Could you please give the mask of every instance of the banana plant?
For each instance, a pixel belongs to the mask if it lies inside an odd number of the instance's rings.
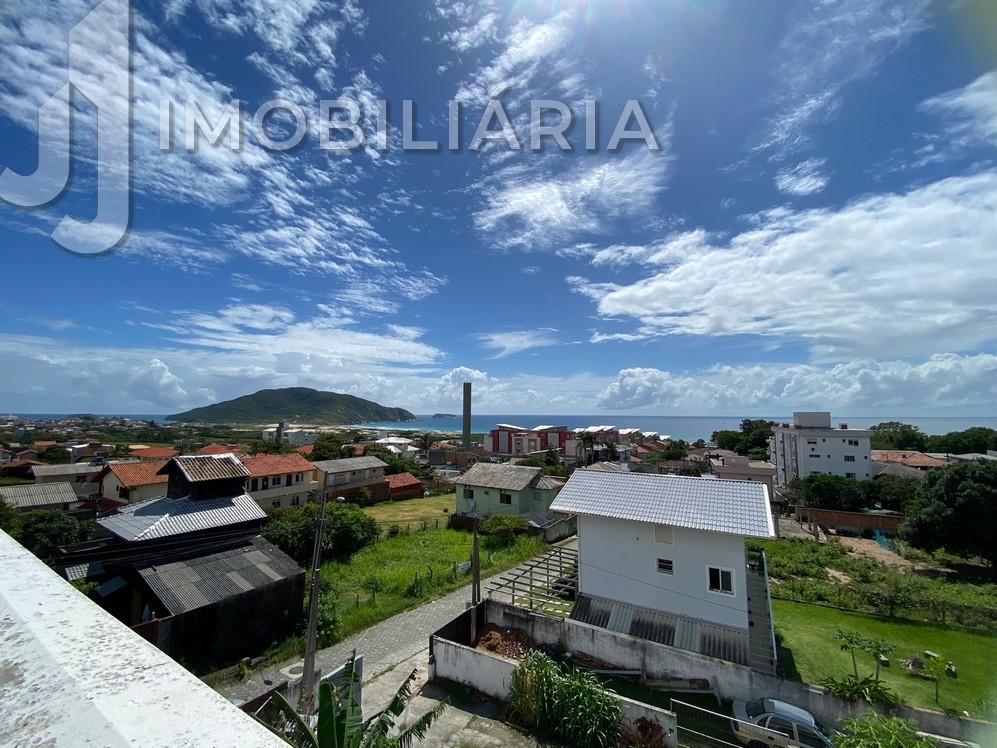
[[[367,723],[363,721],[361,708],[356,697],[359,676],[355,668],[355,650],[346,663],[342,685],[337,688],[327,681],[320,683],[317,728],[312,730],[305,719],[299,715],[281,694],[273,694],[271,704],[283,719],[283,725],[277,726],[263,722],[268,728],[297,748],[409,748],[414,741],[423,739],[427,731],[446,708],[448,701],[444,701],[393,738],[387,737],[394,727],[396,718],[402,714],[412,696],[411,684],[416,678],[418,670],[413,670],[399,688],[386,709]]]

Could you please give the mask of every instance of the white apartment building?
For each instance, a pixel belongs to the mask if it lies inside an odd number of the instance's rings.
[[[830,412],[795,412],[793,423],[782,423],[773,427],[773,436],[769,440],[770,460],[776,467],[776,485],[786,486],[795,478],[804,478],[811,475],[827,474],[868,481],[873,478],[871,459],[871,443],[872,431],[867,429],[852,429],[843,423],[833,428]]]

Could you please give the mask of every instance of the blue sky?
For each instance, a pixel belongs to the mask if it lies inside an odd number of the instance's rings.
[[[74,255],[49,238],[62,215],[90,221],[96,211],[96,116],[86,100],[74,97],[73,178],[60,199],[40,209],[0,203],[3,261],[0,411],[171,412],[277,386],[306,386],[345,392],[423,413],[458,408],[462,381],[473,380],[478,413],[762,414],[820,407],[847,414],[997,415],[997,9],[986,0],[947,2],[719,2],[708,0],[502,0],[494,2],[326,2],[322,0],[176,0],[132,5],[132,221],[120,246],[99,256]],[[44,3],[10,0],[0,7],[0,165],[28,175],[37,167],[38,108],[67,80],[67,34],[96,4],[89,0]],[[308,117],[307,136],[294,150],[268,150],[256,137],[251,115],[277,97],[297,103]],[[320,100],[355,100],[363,111],[368,145],[343,155],[320,148]],[[234,99],[243,102],[243,144],[184,148],[184,102],[195,101],[213,123]],[[531,100],[563,101],[575,115],[567,153],[548,138],[540,151],[531,150]],[[523,149],[500,140],[469,147],[491,97],[501,101]],[[654,136],[607,147],[628,101],[638,101]],[[403,149],[403,101],[415,101],[416,137],[442,143],[435,152]],[[160,150],[160,101],[175,105],[174,149]],[[388,101],[389,143],[385,150],[373,148],[377,100]],[[460,101],[461,149],[447,149],[450,101]],[[275,141],[289,136],[295,123],[277,111],[266,130]],[[597,102],[597,148],[586,150],[587,101]]]

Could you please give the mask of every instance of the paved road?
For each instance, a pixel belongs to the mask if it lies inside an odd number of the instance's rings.
[[[430,635],[465,610],[470,598],[470,584],[452,593],[414,609],[404,612],[360,632],[331,647],[318,651],[316,655],[316,667],[327,673],[343,664],[354,649],[364,657],[364,683],[372,680],[422,651],[428,649]],[[278,683],[288,678],[282,671],[300,662],[300,657],[253,673],[251,677],[242,682],[232,681],[216,685],[215,689],[229,699],[237,702],[251,699],[269,690],[272,686],[264,681]],[[511,571],[507,571],[482,580],[482,593],[487,596],[488,583]],[[574,538],[560,544],[571,547],[576,543]]]

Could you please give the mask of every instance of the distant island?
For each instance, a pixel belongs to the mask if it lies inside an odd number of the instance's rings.
[[[325,392],[303,387],[262,390],[253,394],[167,416],[167,420],[178,422],[192,422],[246,424],[257,424],[283,421],[321,425],[345,425],[378,422],[398,422],[418,420],[414,414],[402,408],[386,407],[372,401],[341,393]]]
[[[433,419],[454,419],[460,417],[454,414],[444,413],[437,413],[432,416]]]

